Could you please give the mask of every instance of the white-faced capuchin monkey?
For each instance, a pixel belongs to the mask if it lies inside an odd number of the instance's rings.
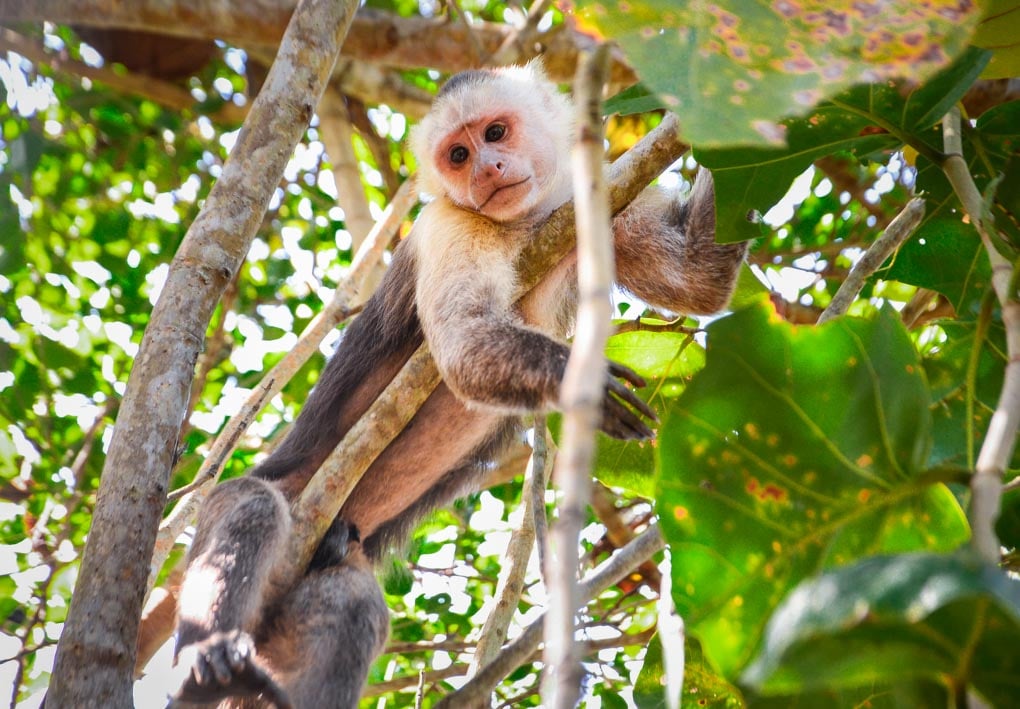
[[[382,651],[388,630],[388,612],[373,572],[373,562],[405,537],[424,514],[478,487],[484,468],[521,427],[520,413],[555,409],[569,351],[562,339],[571,325],[576,299],[575,257],[568,257],[517,304],[515,259],[540,224],[572,195],[569,155],[573,137],[571,102],[532,63],[529,67],[471,71],[454,76],[441,90],[430,113],[412,132],[411,146],[418,159],[422,189],[436,198],[423,209],[409,237],[398,247],[380,288],[348,327],[285,441],[247,476],[218,485],[203,506],[179,601],[178,651],[194,665],[178,696],[182,701],[233,706],[356,707],[371,662]],[[648,304],[678,313],[713,313],[727,305],[746,246],[715,244],[713,180],[704,170],[686,202],[664,189],[649,189],[613,220],[618,283]],[[444,380],[406,428],[375,461],[349,497],[307,571],[284,599],[267,599],[267,589],[287,544],[291,521],[289,506],[316,470],[425,338]],[[604,402],[602,431],[620,439],[648,439],[654,414],[624,383],[644,385],[632,371],[611,363]]]

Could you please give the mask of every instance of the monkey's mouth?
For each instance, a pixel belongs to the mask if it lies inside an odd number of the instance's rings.
[[[484,202],[478,207],[479,211],[483,211],[496,196],[505,191],[515,188],[528,182],[530,178],[527,177],[517,182],[501,186],[494,190]]]

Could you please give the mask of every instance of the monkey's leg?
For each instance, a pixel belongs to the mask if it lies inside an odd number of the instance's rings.
[[[706,314],[717,312],[727,305],[747,249],[746,243],[719,244],[715,241],[714,191],[711,174],[703,169],[698,176],[694,187],[686,202],[670,191],[656,188],[646,190],[614,220],[613,228],[618,280],[622,286],[650,304],[676,312]]]
[[[262,620],[273,570],[285,549],[291,523],[290,515],[282,495],[266,482],[249,477],[229,481],[214,489],[202,509],[180,594],[178,622],[178,656],[192,664],[192,669],[178,696],[188,702],[206,702],[232,695],[275,693],[275,684],[256,660],[251,636]]]
[[[388,635],[389,623],[388,610],[370,564],[360,547],[356,547],[337,565],[310,572],[287,598],[273,619],[264,642],[260,641],[260,649],[296,708],[356,709],[372,662],[381,653]]]

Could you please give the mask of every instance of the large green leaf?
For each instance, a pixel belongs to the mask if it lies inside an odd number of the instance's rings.
[[[958,688],[972,686],[995,706],[1014,706],[1020,689],[1020,658],[1015,651],[1020,632],[1020,585],[998,569],[968,555],[917,554],[874,558],[824,574],[799,586],[781,605],[767,629],[763,650],[743,678],[761,691],[782,693],[822,687],[849,688],[921,678]]]
[[[847,152],[862,155],[898,147],[899,141],[887,134],[870,132],[874,125],[871,119],[829,104],[817,108],[807,119],[787,121],[787,148],[769,148],[765,147],[705,149],[695,145],[694,155],[698,162],[711,169],[715,181],[717,226],[717,239],[722,242],[743,241],[761,236],[761,227],[752,216],[766,213],[787,191],[793,179],[817,159],[834,153]]]
[[[668,0],[641,0],[624,3],[578,0],[580,20],[619,42],[644,83],[681,117],[685,138],[700,146],[782,144],[783,132],[777,124],[782,118],[804,112],[822,100],[860,82],[882,83],[900,76],[922,82],[963,50],[980,12],[977,3],[942,0],[922,4],[907,0],[876,3],[807,1],[801,2],[748,3],[737,0],[679,3]]]
[[[875,152],[897,149],[907,140],[922,142],[931,141],[929,128],[960,98],[987,61],[987,53],[972,49],[923,85],[909,87],[901,85],[863,85],[847,90],[817,108],[807,118],[785,121],[786,148],[734,148],[712,149],[696,146],[695,157],[713,172],[716,182],[718,232],[721,241],[736,241],[759,236],[759,226],[748,222],[748,214],[763,214],[783,196],[794,178],[818,158],[842,152],[866,156]],[[944,200],[950,195],[943,189]],[[928,220],[933,218],[929,209]]]
[[[993,50],[992,60],[981,75],[984,79],[1020,77],[1020,34],[1016,31],[1020,23],[1020,3],[1016,0],[984,0],[982,18],[976,27],[972,40],[975,46]]]
[[[931,445],[930,395],[913,345],[894,313],[884,312],[870,320],[838,319],[820,327],[793,327],[774,318],[768,305],[740,311],[709,326],[709,362],[689,385],[660,435],[657,503],[666,537],[674,551],[674,595],[678,610],[703,643],[708,657],[729,677],[748,663],[773,609],[793,586],[822,568],[851,562],[868,554],[923,549],[953,549],[967,538],[968,530],[958,503],[944,486],[926,484],[919,479]]]

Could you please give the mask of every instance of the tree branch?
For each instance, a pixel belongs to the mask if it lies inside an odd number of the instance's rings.
[[[545,664],[542,696],[545,706],[567,709],[576,706],[584,673],[574,636],[574,614],[578,604],[577,571],[579,566],[578,545],[590,496],[590,473],[594,458],[595,436],[601,418],[607,366],[603,350],[611,330],[612,308],[610,294],[614,276],[614,258],[606,182],[604,178],[601,97],[608,66],[608,45],[603,45],[580,63],[575,84],[578,137],[571,156],[576,210],[579,296],[577,323],[559,400],[563,411],[563,437],[554,476],[563,493],[558,508],[559,518],[550,535],[549,564],[547,571],[550,601],[549,620],[545,635]]]
[[[1020,262],[1012,264],[996,249],[990,233],[992,219],[989,209],[976,185],[963,157],[959,109],[955,106],[943,119],[944,151],[946,155],[942,167],[970,220],[980,235],[992,267],[992,284],[1002,309],[1002,318],[1006,333],[1008,360],[999,400],[981,448],[971,481],[972,499],[970,514],[974,549],[987,561],[997,565],[1001,559],[1000,544],[994,528],[1000,513],[1003,476],[1013,453],[1020,424],[1020,301],[1017,297],[1017,283],[1020,276]]]
[[[434,705],[434,709],[448,709],[483,705],[491,694],[493,688],[509,674],[529,659],[542,640],[546,614],[543,614],[509,645],[505,647],[498,657],[459,689],[449,694]],[[665,546],[658,527],[651,526],[629,544],[600,565],[597,569],[582,581],[579,587],[579,603],[585,604],[628,575],[642,563]]]
[[[296,0],[262,0],[253,3],[236,0],[192,0],[185,5],[161,0],[137,0],[127,3],[116,0],[0,0],[0,22],[26,21],[45,21],[95,27],[110,27],[141,30],[196,39],[217,39],[244,47],[256,45],[275,48],[296,5]],[[516,31],[506,24],[478,22],[468,27],[442,18],[402,17],[376,9],[362,7],[354,19],[343,47],[343,56],[398,69],[419,69],[424,65],[448,74],[474,67],[474,62],[463,49],[470,43],[469,32],[476,37],[485,56],[495,54]],[[571,27],[560,25],[545,33],[525,47],[527,54],[515,58],[519,62],[543,53],[547,74],[556,81],[569,81],[573,76],[579,53],[595,46],[595,40]],[[611,71],[611,84],[623,86],[633,84],[638,80],[621,55],[615,55]]]
[[[138,625],[157,528],[165,502],[170,470],[199,350],[216,303],[240,265],[298,139],[302,135],[334,63],[357,3],[302,0],[288,27],[278,57],[221,174],[179,248],[142,341],[128,385],[102,475],[98,499],[76,589],[57,652],[48,698],[52,706],[131,706]]]
[[[923,218],[925,211],[925,204],[922,198],[913,198],[889,225],[880,237],[875,240],[848,275],[837,291],[829,305],[818,318],[818,324],[845,313],[860,291],[869,277],[875,273],[904,241],[911,236]]]

